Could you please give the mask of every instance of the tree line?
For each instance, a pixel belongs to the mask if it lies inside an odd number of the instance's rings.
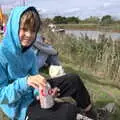
[[[81,24],[79,23],[85,24],[89,24],[87,23],[91,24],[95,24],[106,25],[117,23],[120,23],[120,20],[117,20],[110,15],[106,15],[100,18],[95,16],[90,16],[89,18],[83,19],[83,20],[78,17],[73,16],[71,17],[56,16],[52,19],[49,18],[45,19],[49,22],[52,22],[56,24]]]

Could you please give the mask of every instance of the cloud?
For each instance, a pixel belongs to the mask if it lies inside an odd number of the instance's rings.
[[[50,11],[48,9],[40,8],[36,7],[36,8],[40,13],[45,14],[43,13],[48,13]]]
[[[65,10],[64,13],[68,13],[79,12],[80,10],[80,8],[73,8],[71,9]]]
[[[111,6],[112,3],[108,2],[104,3],[103,5],[105,8]]]

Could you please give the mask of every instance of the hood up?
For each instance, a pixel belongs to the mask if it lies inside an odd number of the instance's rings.
[[[35,11],[37,10],[33,7],[29,7],[25,6],[27,7],[23,6],[24,7],[19,6],[21,7],[16,7],[16,8],[12,10],[11,14],[8,21],[6,31],[4,37],[2,41],[2,46],[4,50],[4,51],[9,52],[13,54],[20,54],[22,51],[22,47],[20,43],[19,34],[20,19],[22,15],[26,10],[30,9],[31,10],[35,10]]]

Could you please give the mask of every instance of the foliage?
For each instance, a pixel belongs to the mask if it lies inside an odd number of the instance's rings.
[[[101,22],[102,25],[107,25],[112,23],[113,21],[112,17],[110,15],[106,15],[102,17]]]
[[[55,16],[53,19],[54,23],[57,24],[63,24],[61,23],[65,24],[67,23],[67,22],[65,17],[58,16]]]
[[[120,98],[119,93],[120,95],[120,42],[119,40],[113,41],[110,36],[109,38],[104,34],[100,34],[97,40],[92,40],[86,35],[81,34],[81,37],[77,38],[73,35],[62,34],[60,33],[47,32],[46,36],[47,35],[49,39],[52,39],[52,43],[56,48],[59,52],[59,56],[60,56],[65,68],[68,72],[73,72],[79,74],[84,81],[85,84],[89,90],[90,93],[92,97],[92,99],[95,103],[95,106],[100,107],[105,105],[111,102],[113,102],[118,106],[117,111],[113,114],[111,114],[111,119],[109,120],[118,120],[120,119],[119,114],[120,110],[119,106],[120,106],[119,100]]]
[[[74,17],[69,17],[65,19],[67,19],[67,23],[74,23],[78,24],[79,22],[79,18],[72,16]]]
[[[56,16],[53,18],[53,22],[56,24],[62,24],[73,23],[77,23],[78,25],[79,21],[79,18],[75,17],[66,17]]]
[[[82,20],[86,23],[94,23],[99,24],[100,20],[100,18],[94,16],[90,16],[90,17],[84,20]]]
[[[86,35],[81,35],[81,37],[77,38],[75,36],[71,34],[71,36],[63,34],[58,34],[60,33],[54,34],[56,33],[50,33],[49,36],[53,41],[53,43],[58,50],[61,57],[64,56],[67,60],[68,61],[72,62],[75,66],[79,66],[81,70],[82,68],[91,69],[94,74],[100,74],[100,77],[109,77],[113,83],[118,85],[119,87],[120,85],[118,81],[120,81],[120,42],[119,40],[113,41],[109,36],[109,38],[104,34],[99,35],[98,39],[94,40],[88,39],[90,38]]]
[[[59,16],[55,16],[53,19],[47,18],[46,17],[47,21],[48,21],[52,23],[59,24],[79,24],[77,23],[84,24],[93,24],[100,25],[98,24],[103,25],[119,24],[120,23],[120,19],[116,19],[116,18],[110,15],[106,15],[102,16],[102,18],[95,16],[91,16],[87,18],[83,19],[81,19],[80,17],[70,16],[72,17]]]

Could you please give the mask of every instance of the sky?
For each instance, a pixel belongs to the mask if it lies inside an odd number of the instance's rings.
[[[80,18],[83,19],[87,18],[91,16],[96,16],[101,17],[105,15],[110,15],[117,19],[118,18],[120,18],[120,0],[25,0],[25,4],[28,5],[32,5],[36,7],[40,12],[40,14],[44,17],[53,17],[59,15],[68,17],[71,16],[75,16]],[[18,5],[22,5],[24,0],[0,0],[0,3],[2,7],[4,12],[5,12],[9,9],[14,7]]]

